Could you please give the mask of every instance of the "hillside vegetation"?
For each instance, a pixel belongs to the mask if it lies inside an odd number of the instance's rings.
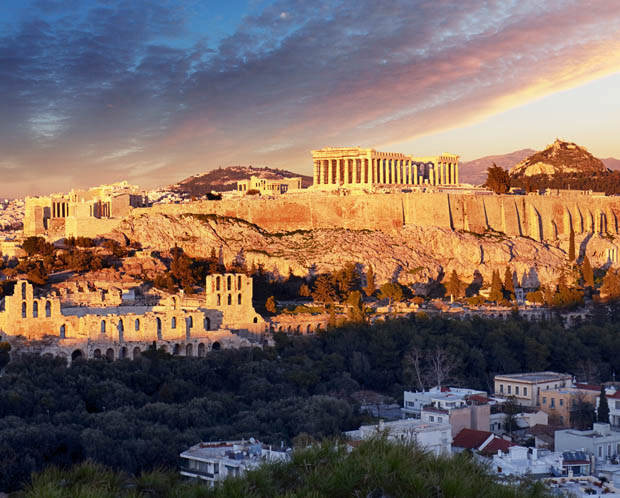
[[[197,482],[183,480],[173,471],[160,470],[143,474],[136,478],[89,462],[65,471],[51,468],[36,476],[22,493],[17,494],[15,498],[36,498],[43,497],[66,498],[88,497],[107,498],[175,498],[179,497],[236,498],[312,497],[317,498],[356,497],[432,497],[543,498],[552,496],[541,483],[526,482],[519,485],[500,484],[489,470],[464,453],[453,457],[437,457],[426,453],[411,445],[395,444],[382,439],[366,441],[349,454],[344,445],[331,441],[293,453],[291,462],[283,464],[270,464],[249,473],[244,478],[230,479],[213,488]]]

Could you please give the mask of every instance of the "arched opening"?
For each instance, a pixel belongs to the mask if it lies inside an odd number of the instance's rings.
[[[119,352],[119,359],[121,359],[122,360],[127,358],[128,356],[128,351],[127,347],[122,347],[120,351]]]
[[[232,288],[232,279],[230,275],[227,278],[227,289],[229,292]]]
[[[227,304],[229,307],[232,303],[232,299],[231,294],[228,294],[227,299]]]
[[[37,318],[38,316],[38,302],[36,301],[34,301],[33,304],[32,314],[33,318]]]
[[[66,325],[64,324],[60,325],[59,336],[61,339],[65,339],[66,337]]]
[[[241,290],[241,288],[242,278],[240,274],[237,278],[237,290]]]
[[[187,344],[186,347],[186,356],[190,357],[193,356],[193,345],[191,344]]]
[[[25,300],[23,303],[22,301],[22,318],[26,318],[27,316],[27,308]]]
[[[217,296],[217,306],[221,306],[221,296],[219,293]]]
[[[108,348],[106,352],[106,357],[109,361],[113,361],[114,359],[115,354],[113,349],[112,348]]]
[[[191,335],[192,319],[192,317],[189,317],[185,319],[186,325],[186,339],[190,339]]]
[[[97,348],[93,352],[93,357],[96,359],[100,359],[101,357],[101,350]]]
[[[156,318],[157,334],[157,338],[158,340],[162,340],[162,323],[160,318],[158,317]]]
[[[179,344],[175,344],[173,350],[173,355],[179,355],[180,353],[181,348]]]
[[[135,331],[139,331],[140,329],[140,321],[139,319],[135,319]]]
[[[287,327],[287,332],[290,333],[292,332],[292,327],[290,326]]]
[[[242,298],[240,292],[237,296],[237,304],[240,305],[242,304]]]
[[[205,317],[204,322],[204,329],[208,331],[209,330],[211,330],[211,324],[210,319],[209,317]]]
[[[204,357],[205,355],[205,345],[204,343],[200,343],[198,346],[198,357]]]
[[[189,328],[192,328],[193,326],[193,318],[194,317],[191,316],[187,317],[187,324]]]
[[[45,306],[45,316],[47,317],[51,317],[51,303],[50,301],[46,301]]]
[[[220,278],[218,275],[216,278],[216,291],[220,291]]]
[[[77,349],[72,352],[71,357],[72,362],[80,360],[84,358],[82,351],[78,349]]]
[[[117,326],[118,334],[118,338],[119,342],[123,342],[124,338],[124,324],[122,319],[120,319]]]
[[[253,319],[253,323],[258,323],[258,317],[254,317]]]
[[[172,329],[176,329],[176,317],[172,317],[171,322],[171,327]]]
[[[311,324],[308,324],[306,328],[306,333],[310,333],[312,332],[312,328]]]
[[[316,332],[318,332],[322,329],[321,324],[317,324],[316,327]]]
[[[278,327],[278,332],[283,332],[283,327],[281,326]]]
[[[133,350],[133,359],[135,360],[140,358],[141,356],[141,352],[140,348],[136,346]]]
[[[221,346],[219,342],[214,342],[211,349],[216,351],[221,349]]]
[[[101,333],[104,334],[106,333],[106,324],[105,320],[101,320],[100,329]]]

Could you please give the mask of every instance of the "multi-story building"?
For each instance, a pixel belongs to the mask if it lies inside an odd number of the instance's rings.
[[[608,459],[617,458],[620,453],[620,431],[613,430],[609,424],[599,423],[595,423],[592,430],[579,430],[571,429],[559,430],[555,432],[555,451],[573,451],[582,450],[594,457],[597,466],[603,463]]]
[[[563,465],[563,455],[559,452],[540,451],[535,448],[529,448],[521,446],[513,446],[508,449],[508,452],[499,452],[493,456],[493,468],[498,474],[508,476],[516,476],[547,477],[551,475],[560,475],[564,472]]]
[[[567,427],[571,425],[573,419],[572,415],[578,404],[583,402],[590,403],[594,407],[596,403],[597,396],[600,392],[600,386],[585,384],[575,384],[574,386],[570,385],[556,389],[551,389],[541,392],[540,404],[540,408],[551,417],[554,424]]]
[[[385,434],[388,440],[410,443],[415,442],[423,448],[438,455],[451,453],[451,426],[446,423],[426,423],[419,420],[409,419],[396,421],[386,422],[381,421],[375,425],[369,425],[361,426],[358,430],[345,432],[346,436],[353,440],[366,440],[378,435]]]
[[[479,396],[486,397],[487,392],[470,389],[450,387],[441,388],[435,387],[427,391],[418,392],[408,391],[404,391],[404,404],[402,410],[406,416],[414,418],[420,418],[423,407],[430,406],[440,409],[452,409],[467,405],[467,398],[471,396]]]
[[[289,451],[276,451],[250,437],[250,440],[202,443],[193,446],[180,454],[180,474],[184,476],[203,480],[213,483],[231,477],[241,477],[249,470],[254,470],[265,463],[286,461],[290,458]]]
[[[609,421],[612,427],[616,428],[620,428],[620,391],[617,391],[611,394],[607,394],[608,405],[609,409]],[[597,410],[598,408],[599,398],[597,398],[596,404]]]
[[[568,374],[546,371],[542,372],[523,373],[504,375],[495,375],[494,382],[495,396],[504,398],[514,396],[518,404],[526,406],[541,406],[542,392],[553,389],[557,389],[572,385],[572,377]]]
[[[302,187],[302,177],[296,177],[277,179],[268,179],[255,176],[251,176],[251,178],[246,180],[241,180],[237,182],[237,189],[239,192],[246,193],[253,190],[258,192],[262,195],[278,195],[283,194],[291,190],[300,190]]]

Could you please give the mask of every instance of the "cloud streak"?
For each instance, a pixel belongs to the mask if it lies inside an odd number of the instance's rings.
[[[266,164],[310,171],[309,149],[329,145],[389,146],[429,133],[463,125],[553,92],[620,70],[619,10],[612,0],[549,0],[542,6],[533,0],[387,1],[361,0],[350,2],[280,0],[241,20],[237,31],[213,44],[188,38],[188,25],[196,11],[181,2],[148,2],[76,3],[70,11],[54,0],[39,0],[16,28],[0,35],[0,111],[0,140],[7,172],[1,195],[68,188],[67,179],[81,185],[129,177],[147,186],[174,182],[187,175],[228,164]]]

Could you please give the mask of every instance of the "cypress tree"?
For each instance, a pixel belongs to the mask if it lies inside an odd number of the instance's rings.
[[[594,279],[593,270],[589,259],[586,254],[583,261],[581,271],[582,269],[582,274],[584,286],[592,288],[594,287]]]
[[[599,405],[597,415],[597,421],[603,423],[609,423],[609,408],[607,399],[605,389],[603,385],[601,385],[601,390],[599,400]]]
[[[498,270],[494,270],[492,274],[491,288],[490,291],[489,298],[491,301],[500,302],[503,298],[503,291],[502,284]]]
[[[571,224],[570,230],[569,245],[569,249],[568,256],[570,262],[575,261],[576,257],[575,252],[575,234],[572,225]]]
[[[367,273],[366,283],[366,287],[363,288],[365,294],[370,298],[376,291],[376,286],[374,273],[372,265],[369,265]]]
[[[507,266],[505,270],[504,281],[504,288],[508,296],[511,300],[515,298],[515,291],[512,271]]]

